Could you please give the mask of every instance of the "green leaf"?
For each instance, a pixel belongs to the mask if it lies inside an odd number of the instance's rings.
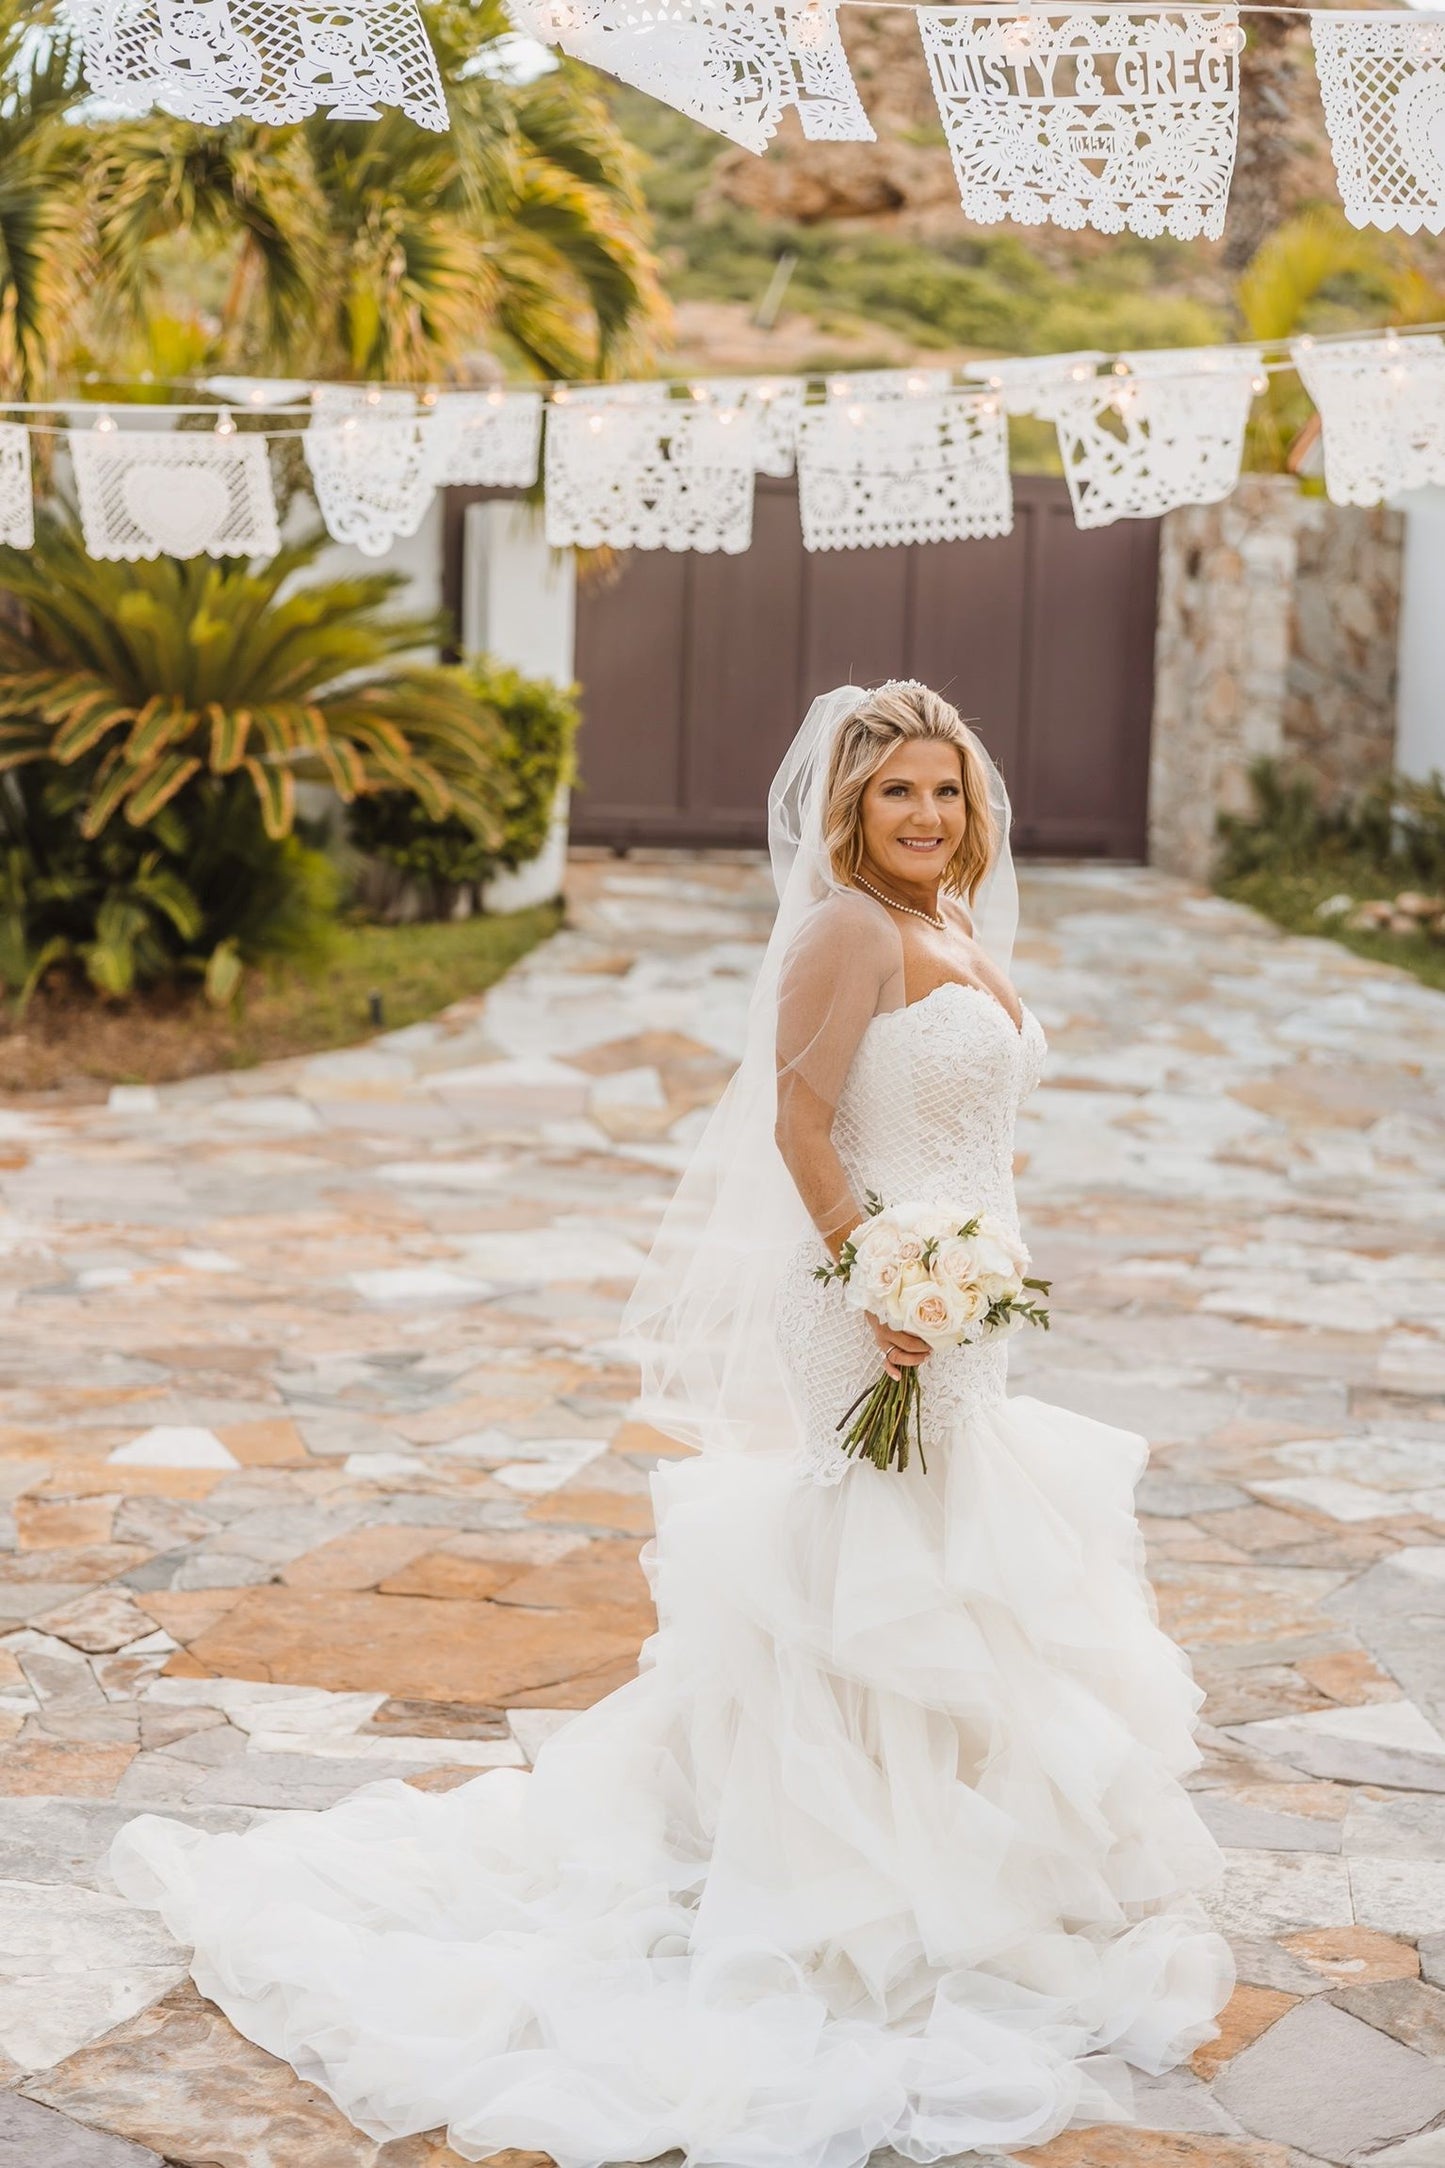
[[[132,721],[134,710],[127,705],[117,704],[113,692],[98,691],[77,702],[66,721],[56,732],[52,742],[53,758],[68,765],[94,749],[107,733]]]
[[[251,712],[245,708],[227,708],[213,701],[206,710],[211,729],[209,762],[212,772],[219,774],[231,772],[241,765],[252,720]]]
[[[138,872],[133,884],[135,893],[161,912],[185,943],[197,940],[204,929],[205,913],[199,900],[174,869],[157,865],[153,854]]]
[[[202,766],[199,756],[178,754],[167,755],[142,779],[136,783],[125,803],[126,820],[133,826],[144,826],[184,785]]]
[[[204,976],[205,999],[215,1008],[229,1007],[237,997],[243,981],[244,969],[239,949],[233,937],[218,944],[207,960]]]
[[[96,786],[81,821],[81,834],[92,839],[99,835],[134,783],[133,773],[115,749],[108,755],[99,772]]]
[[[294,781],[289,769],[264,762],[249,756],[244,764],[253,781],[261,808],[263,821],[267,834],[278,839],[291,831],[294,819]]]
[[[188,736],[196,727],[196,717],[184,704],[171,697],[156,695],[140,711],[125,747],[126,758],[135,766],[144,765],[181,737]]]

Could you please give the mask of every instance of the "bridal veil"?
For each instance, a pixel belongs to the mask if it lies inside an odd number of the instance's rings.
[[[779,907],[750,1003],[741,1063],[694,1150],[624,1315],[623,1338],[642,1368],[640,1414],[668,1435],[708,1451],[793,1451],[802,1437],[771,1328],[780,1282],[812,1224],[774,1141],[779,1093],[795,1078],[832,1107],[866,1022],[905,1003],[902,942],[893,916],[863,891],[839,884],[823,842],[829,768],[839,731],[871,693],[849,684],[814,699],[776,774],[768,796],[768,844]],[[976,735],[969,733],[987,782],[995,847],[988,871],[967,904],[978,943],[999,971],[1008,974],[1018,917],[1018,894],[1010,844],[1011,807],[1004,781]],[[904,1091],[892,1116],[900,1129],[925,1121]]]

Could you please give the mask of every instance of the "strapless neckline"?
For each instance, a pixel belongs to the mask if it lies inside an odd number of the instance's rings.
[[[1022,1041],[1029,1021],[1037,1022],[1027,1004],[1020,1002],[1021,1019],[1017,1026],[1003,1003],[983,986],[961,981],[945,981],[919,999],[883,1013],[871,1020],[874,1024],[895,1020],[925,1008],[944,994],[964,994],[980,998],[999,1014],[1015,1038]]]

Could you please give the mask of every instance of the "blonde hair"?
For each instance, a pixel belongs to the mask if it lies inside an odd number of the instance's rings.
[[[836,881],[850,886],[861,868],[864,852],[861,808],[866,785],[900,744],[928,740],[950,744],[959,750],[966,820],[960,844],[943,871],[940,887],[969,901],[993,862],[999,843],[996,820],[990,804],[988,772],[974,737],[954,707],[931,689],[911,683],[884,685],[868,695],[839,727],[830,759],[823,824],[825,849]]]

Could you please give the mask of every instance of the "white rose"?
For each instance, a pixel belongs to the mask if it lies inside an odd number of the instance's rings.
[[[886,1261],[900,1262],[898,1230],[885,1219],[874,1218],[857,1229],[851,1238],[858,1266],[867,1271]]]
[[[955,1291],[953,1297],[955,1309],[961,1327],[972,1326],[982,1319],[988,1309],[988,1298],[976,1284]]]
[[[956,1299],[952,1291],[926,1279],[906,1288],[900,1301],[901,1327],[933,1344],[940,1344],[956,1338],[961,1323]]]
[[[854,1306],[883,1315],[889,1302],[899,1291],[902,1280],[902,1268],[895,1257],[869,1258],[864,1265],[855,1267],[847,1283],[847,1297]]]
[[[986,1213],[980,1216],[979,1237],[990,1245],[1008,1261],[1006,1265],[989,1267],[995,1270],[1009,1270],[1020,1276],[1030,1261],[1030,1253],[1019,1236],[994,1215]]]
[[[976,1245],[972,1239],[950,1236],[940,1241],[933,1260],[933,1275],[945,1286],[954,1289],[967,1288],[974,1283],[978,1270]]]
[[[976,1241],[976,1266],[978,1282],[992,1300],[998,1300],[1010,1295],[1017,1296],[1022,1290],[1022,1282],[1018,1263],[1013,1248],[993,1234],[981,1231]]]

